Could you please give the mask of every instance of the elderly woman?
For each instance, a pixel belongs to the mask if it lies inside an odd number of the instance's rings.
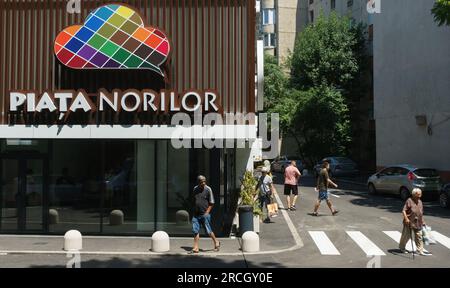
[[[425,223],[423,217],[423,205],[421,200],[422,192],[419,188],[412,189],[412,195],[407,200],[402,211],[403,217],[403,229],[401,237],[399,246],[400,250],[404,253],[409,253],[406,249],[406,245],[409,239],[413,237],[417,248],[417,253],[424,256],[433,255],[430,253],[424,252],[423,247],[422,231],[422,227]]]

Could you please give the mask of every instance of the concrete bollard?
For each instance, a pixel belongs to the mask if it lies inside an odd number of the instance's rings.
[[[123,224],[124,220],[124,215],[122,211],[120,210],[114,210],[110,213],[110,217],[109,219],[110,225],[114,226],[121,225]]]
[[[49,209],[49,223],[50,225],[54,224],[58,224],[59,222],[59,214],[57,210],[55,209]]]
[[[76,230],[71,230],[67,232],[66,232],[64,236],[64,250],[69,251],[78,251],[82,249],[82,236],[80,232]]]
[[[176,213],[176,224],[178,225],[182,225],[189,224],[189,213],[185,210],[178,210]]]
[[[252,231],[248,231],[244,233],[242,237],[242,248],[243,252],[257,252],[260,250],[259,239],[259,235]]]
[[[155,252],[166,252],[170,250],[170,241],[169,236],[166,232],[162,231],[158,231],[152,234],[152,251]]]

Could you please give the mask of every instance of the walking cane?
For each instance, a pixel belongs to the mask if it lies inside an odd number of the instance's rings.
[[[413,243],[413,229],[411,228],[411,224],[410,226],[410,234],[411,238],[410,236],[411,240],[412,251],[413,261],[415,257],[415,253]]]

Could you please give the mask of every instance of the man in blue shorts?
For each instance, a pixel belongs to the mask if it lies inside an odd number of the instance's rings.
[[[207,233],[213,241],[214,245],[214,251],[219,251],[220,244],[212,230],[211,225],[211,217],[210,213],[214,204],[214,198],[212,190],[209,186],[206,185],[206,177],[201,175],[197,177],[198,185],[194,187],[193,192],[193,197],[194,203],[193,208],[192,229],[194,236],[194,244],[193,248],[190,253],[199,253],[199,246],[200,230],[203,225]]]
[[[319,192],[318,200],[317,200],[314,208],[314,212],[311,214],[314,216],[318,216],[318,210],[322,201],[324,200],[326,201],[328,206],[331,211],[333,216],[337,214],[339,211],[333,208],[333,206],[330,200],[329,199],[328,189],[328,185],[332,185],[335,188],[339,187],[329,178],[328,172],[329,166],[329,162],[325,161],[324,161],[322,165],[322,168],[320,172],[317,180],[317,184],[315,190]]]

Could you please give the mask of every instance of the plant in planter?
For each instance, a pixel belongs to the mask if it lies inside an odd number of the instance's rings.
[[[260,218],[263,215],[258,198],[258,190],[255,190],[258,181],[254,177],[252,171],[246,171],[243,176],[241,184],[241,192],[240,194],[241,198],[240,205],[242,206],[247,205],[253,207],[253,211],[254,219],[253,218],[254,230],[255,232],[259,232],[259,228]]]

